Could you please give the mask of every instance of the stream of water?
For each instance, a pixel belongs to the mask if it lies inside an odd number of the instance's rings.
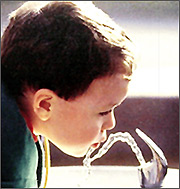
[[[90,148],[87,153],[83,161],[83,166],[85,167],[86,171],[85,175],[85,179],[86,181],[89,175],[90,175],[91,169],[91,163],[95,160],[102,157],[110,148],[114,143],[118,141],[125,142],[130,146],[132,151],[135,153],[136,157],[142,167],[145,163],[146,163],[143,156],[141,151],[137,145],[137,144],[132,136],[127,132],[118,132],[114,134],[112,133],[110,134],[107,140],[99,150],[92,158],[91,155],[95,150],[94,148]]]

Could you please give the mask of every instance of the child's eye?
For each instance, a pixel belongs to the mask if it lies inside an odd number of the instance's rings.
[[[108,110],[110,111],[102,112],[98,113],[102,116],[104,116],[111,112],[112,112],[112,110]]]

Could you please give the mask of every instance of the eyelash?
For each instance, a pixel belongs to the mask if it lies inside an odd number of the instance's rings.
[[[99,113],[101,116],[104,116],[110,113],[111,112],[113,111],[111,110],[108,111]]]

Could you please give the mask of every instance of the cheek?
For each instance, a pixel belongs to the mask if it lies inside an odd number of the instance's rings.
[[[101,128],[101,122],[91,116],[83,115],[75,117],[78,118],[73,120],[72,119],[72,124],[74,125],[75,131],[71,131],[74,132],[81,142],[85,142],[84,143],[93,141],[99,135]],[[74,124],[73,123],[74,120]]]
[[[84,155],[92,144],[99,141],[101,139],[102,135],[101,130],[102,124],[102,120],[98,116],[86,111],[87,110],[81,111],[72,109],[66,110],[62,112],[55,111],[53,115],[49,125],[51,125],[47,133],[51,142],[55,144],[58,148],[62,150],[63,152],[73,156],[79,156]]]
[[[57,139],[58,138],[62,141],[68,145],[74,145],[87,144],[92,142],[99,136],[101,129],[101,121],[97,117],[87,113],[88,112],[82,111],[77,111],[67,111],[62,115],[54,114],[52,119],[51,124],[52,125],[54,130],[53,132]]]
[[[81,117],[80,121],[79,121],[76,126],[75,124],[76,130],[75,134],[74,132],[73,134],[77,136],[77,140],[75,142],[79,143],[80,146],[87,146],[88,148],[94,143],[99,141],[101,133],[101,126],[102,128],[101,120],[100,120],[94,116],[95,117],[91,116],[84,115],[84,117]]]

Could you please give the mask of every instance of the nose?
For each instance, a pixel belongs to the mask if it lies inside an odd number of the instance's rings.
[[[105,116],[105,120],[102,127],[102,130],[110,130],[114,128],[116,124],[116,120],[114,115],[114,111],[112,111],[112,112]]]

